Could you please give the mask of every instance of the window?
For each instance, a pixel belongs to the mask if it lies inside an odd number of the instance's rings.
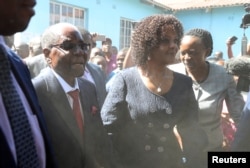
[[[130,46],[131,36],[133,28],[133,23],[134,23],[133,21],[128,19],[122,18],[120,21],[120,46],[119,48],[121,49],[125,47],[129,47]]]
[[[51,0],[50,5],[50,25],[61,22],[65,22],[73,24],[78,27],[80,28],[84,28],[84,20],[85,12],[83,8],[73,6],[65,4],[63,4],[56,2],[52,2]]]

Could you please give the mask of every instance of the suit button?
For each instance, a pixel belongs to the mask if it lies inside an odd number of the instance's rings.
[[[163,124],[163,128],[166,129],[168,129],[170,127],[168,123],[164,123],[166,124]]]
[[[172,112],[171,108],[167,107],[166,110],[167,115],[168,114],[172,114]]]
[[[148,123],[148,127],[150,128],[154,127],[153,123]]]
[[[150,151],[151,150],[151,146],[149,145],[145,145],[145,151]]]
[[[159,153],[164,152],[164,147],[160,146],[158,147],[157,148],[157,149]]]
[[[187,162],[187,158],[186,157],[182,157],[182,162],[185,163]]]
[[[162,142],[166,142],[167,138],[165,137],[160,137],[160,141]]]

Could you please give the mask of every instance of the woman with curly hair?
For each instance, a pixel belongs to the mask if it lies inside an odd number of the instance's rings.
[[[205,143],[205,135],[197,123],[198,115],[198,106],[192,88],[192,80],[187,76],[174,72],[167,68],[167,65],[173,63],[183,34],[183,29],[182,25],[178,19],[172,15],[154,15],[145,18],[138,24],[132,36],[131,55],[135,62],[136,66],[120,71],[114,78],[113,84],[109,91],[101,112],[103,122],[113,143],[114,149],[124,168],[162,168],[201,167],[199,161],[200,154]]]

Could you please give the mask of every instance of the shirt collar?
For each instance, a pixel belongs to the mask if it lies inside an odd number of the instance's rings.
[[[58,74],[52,69],[52,71],[58,80],[62,87],[65,93],[69,93],[67,92],[72,91],[78,89],[80,92],[78,82],[76,78],[75,79],[75,85],[76,86],[72,87]]]

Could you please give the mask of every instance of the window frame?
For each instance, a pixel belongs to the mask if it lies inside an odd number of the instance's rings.
[[[80,28],[84,28],[86,25],[86,9],[85,9],[81,7],[70,4],[58,2],[59,1],[50,1],[50,20],[49,24],[51,25],[62,22],[65,22],[73,24],[78,27]]]
[[[120,17],[120,41],[119,48],[121,49],[127,47],[127,48],[130,47],[131,40],[131,36],[133,31],[134,25],[134,20],[122,17],[121,19]]]

